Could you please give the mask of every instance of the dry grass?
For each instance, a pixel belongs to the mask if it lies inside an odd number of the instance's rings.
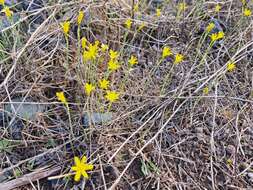
[[[253,59],[253,34],[252,17],[242,17],[242,4],[240,0],[220,2],[222,9],[218,14],[214,10],[216,3],[212,1],[186,1],[187,9],[178,15],[177,1],[164,1],[160,4],[156,4],[151,1],[142,1],[138,14],[133,12],[132,1],[80,1],[52,1],[33,11],[22,11],[20,21],[1,31],[0,90],[0,109],[4,111],[4,105],[10,104],[15,97],[32,97],[35,103],[46,105],[46,112],[38,113],[34,120],[23,120],[24,126],[21,140],[13,140],[9,130],[10,124],[0,127],[0,138],[9,142],[8,146],[0,152],[0,176],[8,175],[8,179],[0,183],[0,190],[9,181],[10,186],[17,184],[17,189],[132,189],[252,189],[253,179]],[[107,111],[109,106],[108,102],[101,98],[102,91],[98,91],[88,98],[84,93],[83,83],[102,78],[109,56],[99,56],[104,59],[88,77],[84,74],[87,70],[87,65],[79,61],[76,17],[80,8],[87,13],[80,33],[91,42],[98,40],[102,43],[108,44],[110,48],[121,52],[120,60],[123,65],[121,69],[109,77],[112,82],[112,89],[120,91],[120,100],[112,105],[113,120],[106,124],[83,127],[81,119],[83,113]],[[95,168],[90,174],[90,179],[78,183],[74,182],[72,177],[66,175],[72,172],[70,168],[73,163],[73,157],[86,155]],[[208,38],[200,44],[203,31],[212,17],[222,22],[225,35],[224,40],[210,49]],[[182,53],[185,57],[183,62],[173,66],[173,57],[160,62],[162,49],[165,45],[170,47],[174,53]],[[68,50],[59,24],[67,19],[71,19],[71,27]],[[55,95],[59,91],[64,91],[70,107],[71,127],[65,106],[59,103]],[[131,54],[138,56],[138,64],[127,74],[127,61]],[[234,72],[228,72],[226,66],[232,60],[237,64]],[[124,23],[127,18],[132,18],[133,22],[131,30],[125,28]],[[32,30],[28,27],[39,16],[41,20]],[[160,17],[155,16],[156,5],[161,9],[162,13]],[[145,26],[140,32],[137,28],[144,22]],[[252,9],[253,5],[250,0],[246,6]],[[209,88],[208,94],[202,93],[205,87]],[[40,173],[31,178],[31,172]],[[14,12],[20,10],[17,3]],[[66,55],[69,61],[66,69]],[[27,183],[19,183],[28,179]],[[49,176],[55,176],[48,180]]]

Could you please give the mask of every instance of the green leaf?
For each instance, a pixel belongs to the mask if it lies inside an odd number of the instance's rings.
[[[8,148],[11,144],[8,140],[4,139],[5,140],[0,140],[0,152],[6,151],[10,151],[12,149]]]
[[[146,176],[148,176],[150,172],[149,169],[143,160],[141,160],[142,166],[141,164],[141,169],[142,173]]]

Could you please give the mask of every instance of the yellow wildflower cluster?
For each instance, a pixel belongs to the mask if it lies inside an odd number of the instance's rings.
[[[120,65],[118,61],[119,53],[116,51],[111,50],[110,49],[109,54],[110,59],[108,63],[108,67],[109,71],[115,71],[119,69],[120,67]]]
[[[162,55],[162,59],[164,59],[168,57],[173,55],[172,51],[171,51],[170,47],[166,46],[163,48]],[[184,56],[182,54],[178,53],[175,55],[174,64],[178,64],[182,62],[183,62],[184,58]]]
[[[63,32],[65,36],[68,36],[70,29],[70,21],[66,20],[68,21],[65,21],[61,23],[60,24],[62,28]],[[82,21],[84,17],[84,13],[83,11],[79,11],[79,13],[77,17],[77,22],[78,26],[80,26]]]
[[[217,33],[210,34],[212,35],[210,36],[211,38],[212,43],[216,41],[224,38],[224,32],[220,31]]]
[[[105,98],[108,101],[112,103],[118,100],[119,98],[119,93],[115,91],[108,90],[107,89],[109,88],[110,81],[105,79],[103,79],[99,81],[99,87],[103,90],[107,90],[106,93]],[[94,85],[90,83],[85,83],[84,88],[85,92],[87,96],[90,96],[93,91],[95,91],[95,85]]]
[[[4,6],[3,7],[2,12],[5,13],[5,14],[8,19],[12,19],[11,18],[13,14],[13,13],[10,9],[10,8],[5,5],[5,0],[0,0],[0,5]]]

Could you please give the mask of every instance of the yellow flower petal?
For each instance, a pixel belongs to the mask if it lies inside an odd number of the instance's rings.
[[[85,170],[93,170],[94,166],[91,164],[85,164]]]
[[[0,4],[3,5],[4,5],[5,1],[6,0],[0,0]]]
[[[83,171],[77,171],[75,175],[74,180],[78,182],[79,181],[80,181],[81,176],[82,172]]]
[[[74,166],[73,166],[70,168],[74,171],[77,171],[78,169],[78,167]]]
[[[86,163],[87,161],[87,157],[85,156],[83,156],[81,160],[81,163]]]
[[[82,170],[81,173],[82,174],[84,178],[88,179],[88,175],[86,171],[84,170]]]
[[[78,164],[79,166],[81,164],[81,160],[77,157],[75,155],[74,160],[74,161],[78,168]]]

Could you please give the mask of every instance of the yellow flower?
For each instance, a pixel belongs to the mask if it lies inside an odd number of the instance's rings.
[[[3,11],[5,14],[7,18],[11,18],[13,14],[13,13],[10,9],[9,7],[5,7],[4,6]]]
[[[64,92],[56,92],[56,95],[58,100],[66,105],[68,104],[64,94]]]
[[[246,5],[246,0],[241,0],[242,4],[245,5]]]
[[[170,48],[166,46],[163,48],[162,57],[163,59],[173,54],[172,53],[172,52]]]
[[[6,0],[0,0],[0,4],[3,5],[4,5],[5,1]]]
[[[129,58],[128,63],[132,66],[133,66],[138,63],[138,60],[137,59],[133,54],[130,59]]]
[[[69,32],[70,28],[70,21],[66,21],[62,23],[61,22],[62,29],[65,35],[67,36]]]
[[[139,9],[139,4],[137,2],[134,6],[134,10],[133,8],[134,12],[137,12]]]
[[[120,66],[117,60],[113,60],[111,59],[108,63],[108,69],[111,71],[115,71],[120,68]]]
[[[156,9],[156,16],[159,17],[161,16],[161,9]]]
[[[184,58],[184,56],[183,55],[178,53],[178,54],[175,55],[175,58],[174,63],[177,64],[182,62]]]
[[[90,96],[92,91],[96,90],[95,89],[95,85],[94,87],[93,85],[89,83],[85,83],[84,88],[86,95]]]
[[[209,91],[209,87],[205,87],[203,90],[203,94],[208,95]]]
[[[127,29],[131,29],[132,22],[130,18],[129,18],[125,21],[125,25]]]
[[[230,159],[226,159],[228,160],[226,162],[228,166],[231,166],[233,163],[234,162]]]
[[[84,37],[82,37],[81,42],[82,48],[85,49],[87,44],[87,39]]]
[[[70,168],[74,171],[75,171],[75,173],[74,180],[76,181],[80,181],[81,176],[82,176],[87,179],[88,177],[88,175],[86,171],[88,171],[93,170],[94,166],[91,164],[87,164],[87,157],[85,156],[83,156],[81,160],[77,157],[74,157],[74,159],[75,165]]]
[[[101,89],[106,89],[104,90],[108,89],[108,87],[110,82],[108,80],[104,79],[99,81],[99,85]]]
[[[138,31],[142,30],[145,26],[146,26],[144,22],[143,21],[139,27],[138,26]]]
[[[211,35],[210,38],[211,36],[211,41],[214,42],[223,38],[224,38],[224,32],[220,31],[221,32],[211,34]]]
[[[84,16],[84,12],[82,11],[80,11],[77,18],[77,24],[80,26]]]
[[[96,59],[98,51],[98,44],[95,42],[94,46],[93,44],[89,44],[88,50],[83,52],[83,58],[85,61],[94,60]]]
[[[216,13],[220,12],[221,8],[221,7],[218,3],[215,7],[215,11]]]
[[[116,51],[111,50],[109,51],[110,57],[110,59],[113,60],[118,58],[119,56],[118,52]]]
[[[227,65],[227,71],[230,72],[234,71],[236,68],[236,66],[234,62],[229,62]]]
[[[98,48],[98,47],[100,43],[97,39],[94,44],[97,48]]]
[[[211,22],[211,24],[210,22],[206,28],[206,30],[208,33],[214,29],[215,25],[215,24]]]
[[[102,52],[106,52],[109,48],[109,46],[105,44],[102,44],[101,46],[101,50]]]
[[[220,39],[224,38],[224,32],[220,31],[219,33],[218,31],[218,39]]]
[[[112,103],[118,100],[119,98],[119,93],[118,93],[114,91],[107,91],[106,95],[105,96],[105,97],[108,101]]]
[[[243,12],[244,16],[247,17],[251,16],[252,13],[250,9],[246,8],[245,8]]]
[[[178,10],[181,12],[186,10],[186,3],[179,3],[178,6]]]

